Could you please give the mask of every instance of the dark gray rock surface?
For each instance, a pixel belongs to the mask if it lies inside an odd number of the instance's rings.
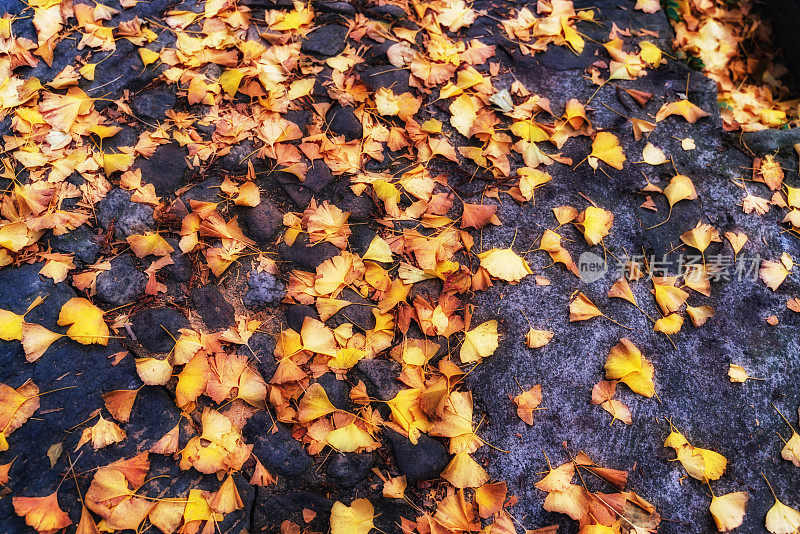
[[[348,29],[340,24],[328,24],[316,28],[308,34],[302,44],[301,50],[306,53],[314,54],[324,56],[336,56],[344,50]]]
[[[96,285],[97,297],[111,307],[117,307],[132,303],[144,294],[147,281],[147,276],[137,268],[133,254],[123,254],[112,260],[110,269],[101,273],[97,276]]]
[[[235,311],[233,307],[225,298],[216,286],[210,284],[194,289],[191,294],[191,300],[193,307],[200,316],[207,327],[213,331],[225,329],[233,325],[235,318]]]

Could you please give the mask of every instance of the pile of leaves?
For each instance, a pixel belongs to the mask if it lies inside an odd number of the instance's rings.
[[[782,79],[788,74],[788,69],[778,60],[778,49],[774,46],[769,23],[755,10],[755,3],[749,0],[730,2],[723,0],[683,0],[667,2],[667,11],[670,16],[676,34],[674,47],[688,56],[691,63],[698,67],[718,84],[720,112],[726,130],[758,131],[763,129],[796,126],[798,118],[798,102]]]

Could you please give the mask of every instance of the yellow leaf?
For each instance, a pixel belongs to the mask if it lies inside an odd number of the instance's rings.
[[[374,515],[374,508],[368,499],[355,499],[349,507],[338,501],[335,502],[331,510],[330,526],[331,530],[331,534],[368,534],[374,527],[373,519]]]
[[[372,240],[366,252],[361,259],[366,260],[370,260],[385,263],[389,263],[393,262],[392,252],[387,242],[381,237],[376,235]]]
[[[671,207],[678,202],[685,199],[692,200],[697,198],[697,194],[694,186],[692,182],[687,176],[681,175],[676,175],[671,180],[669,184],[664,189],[664,193],[668,200],[669,205]]]
[[[734,383],[743,383],[750,378],[745,369],[737,364],[729,364],[728,376],[730,381]]]
[[[637,302],[634,294],[627,279],[623,277],[618,280],[612,285],[607,294],[608,298],[621,298],[637,306]]]
[[[126,239],[135,255],[141,259],[149,255],[166,256],[174,251],[173,247],[168,244],[166,240],[157,233],[153,232],[148,232],[143,235],[131,235]]]
[[[71,325],[65,334],[72,339],[82,344],[93,344],[108,345],[109,331],[103,317],[103,311],[84,298],[75,297],[71,299],[62,306],[58,319],[58,325],[62,326]]]
[[[233,198],[234,204],[242,206],[254,207],[260,204],[261,199],[260,195],[260,191],[257,185],[253,182],[248,181],[241,185],[239,188],[237,196]]]
[[[113,136],[120,132],[122,128],[118,126],[95,124],[90,127],[89,131],[97,136],[102,139],[108,138]]]
[[[761,278],[769,288],[775,291],[784,281],[793,267],[793,261],[789,255],[784,252],[780,261],[778,262],[763,260],[759,272]]]
[[[681,241],[690,246],[698,250],[702,253],[709,246],[711,242],[722,242],[718,232],[710,225],[700,222],[699,221],[692,230],[686,232],[680,236]]]
[[[531,348],[539,348],[545,346],[552,340],[554,333],[550,331],[543,330],[539,330],[531,328],[528,331],[526,335],[526,344]]]
[[[242,508],[244,505],[239,494],[232,475],[229,475],[218,491],[208,496],[207,501],[210,508],[216,512],[227,514]]]
[[[93,448],[96,450],[121,441],[125,439],[126,433],[117,425],[111,421],[105,420],[101,415],[97,423],[92,427],[84,429],[81,437],[74,451],[79,450],[81,446],[91,440]]]
[[[591,247],[601,242],[604,237],[608,235],[613,224],[614,216],[612,212],[592,206],[590,206],[578,215],[574,223],[583,233],[586,241]]]
[[[127,171],[133,164],[135,157],[134,153],[128,153],[121,152],[113,154],[103,154],[103,166],[106,177],[110,177],[115,172],[120,172]]]
[[[699,307],[695,307],[687,305],[686,311],[695,327],[702,326],[707,320],[715,315],[715,312],[711,306],[705,305]]]
[[[608,132],[598,132],[595,137],[592,143],[592,151],[590,156],[594,157],[603,161],[609,165],[619,170],[623,170],[623,164],[626,158],[616,136]]]
[[[382,493],[384,497],[391,498],[403,498],[407,486],[406,475],[385,479]]]
[[[0,309],[0,339],[7,341],[20,340],[22,339],[23,320],[23,315],[19,315],[10,311]]]
[[[45,497],[25,497],[15,496],[12,500],[15,513],[19,516],[25,518],[26,524],[33,528],[38,532],[43,533],[53,533],[61,530],[72,524],[72,522],[68,515],[60,509],[57,497],[57,490],[50,495]]]
[[[632,391],[647,397],[651,397],[656,393],[653,381],[654,367],[641,353],[637,347],[627,338],[622,338],[619,343],[611,349],[605,365],[606,378],[612,380],[619,380],[629,386]]]
[[[378,447],[379,443],[374,440],[370,434],[359,427],[354,423],[350,423],[327,434],[326,439],[327,444],[338,451],[343,452],[353,452],[367,450],[372,450]]]
[[[124,423],[129,421],[130,415],[139,389],[133,390],[117,390],[106,393],[102,395],[105,407],[114,418],[119,421]]]
[[[65,335],[53,332],[38,324],[24,323],[22,327],[21,339],[26,358],[28,362],[33,362],[39,359],[53,343]]]
[[[695,123],[698,119],[709,116],[709,114],[687,100],[685,99],[680,101],[663,105],[658,112],[656,116],[656,123],[671,115],[679,115],[683,117],[691,123]]]
[[[148,358],[136,359],[136,367],[137,373],[143,382],[148,385],[165,385],[172,378],[173,368],[168,359]]]
[[[463,343],[460,352],[460,358],[463,363],[479,362],[484,358],[493,354],[499,345],[499,335],[497,331],[498,324],[496,320],[490,320],[465,333]]]
[[[472,96],[464,94],[455,99],[449,108],[451,115],[450,121],[452,126],[462,135],[466,137],[470,137],[473,126],[477,118],[478,105]]]
[[[684,321],[683,317],[677,313],[673,313],[657,320],[654,325],[654,331],[658,332],[662,332],[668,335],[672,335],[680,331]]]
[[[659,165],[665,163],[667,159],[663,151],[652,144],[648,142],[643,150],[643,161],[648,164],[653,165]]]
[[[570,312],[569,320],[570,322],[587,320],[595,317],[604,315],[585,294],[579,292],[575,299],[570,302],[569,310]]]
[[[640,41],[639,46],[641,50],[640,55],[641,59],[653,67],[657,67],[661,63],[662,57],[662,53],[660,49],[652,43],[648,41]]]
[[[466,452],[461,452],[456,454],[440,476],[446,480],[455,487],[460,489],[467,488],[475,488],[483,485],[489,481],[489,474]]]
[[[712,480],[716,480],[721,477],[727,466],[727,459],[717,452],[692,446],[688,442],[684,436],[678,432],[673,430],[665,441],[664,447],[669,447],[675,450],[677,457],[690,476],[705,483]]]
[[[785,444],[781,452],[782,458],[793,463],[795,466],[800,467],[800,436],[797,432],[793,431],[792,435],[788,441]]]
[[[768,531],[773,534],[795,534],[800,531],[800,512],[786,505],[775,497],[775,503],[772,508],[768,511],[765,521],[765,525]]]
[[[654,276],[653,280],[655,300],[661,308],[663,314],[667,314],[678,311],[688,298],[689,294],[684,290],[673,285],[674,279],[670,278],[655,278]]]
[[[159,53],[146,48],[139,48],[138,51],[143,64],[145,67],[148,65],[153,63],[159,59],[160,57]]]
[[[533,274],[526,260],[516,254],[511,248],[501,249],[494,248],[485,252],[477,254],[481,261],[481,266],[492,276],[506,281],[512,283],[516,283],[529,274]]]
[[[510,127],[511,132],[528,142],[533,143],[547,141],[550,139],[547,133],[532,121],[530,120],[525,120],[512,123]]]
[[[335,406],[331,403],[323,386],[318,383],[314,383],[306,389],[305,393],[300,401],[298,408],[298,420],[301,424],[305,424],[316,419],[336,411]]]
[[[227,70],[220,75],[218,81],[221,87],[229,96],[234,97],[238,90],[241,81],[244,76],[244,72],[237,68]]]

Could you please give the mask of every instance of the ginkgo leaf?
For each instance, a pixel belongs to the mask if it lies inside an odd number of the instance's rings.
[[[680,314],[676,313],[671,314],[657,320],[654,325],[654,331],[661,332],[670,335],[677,333],[682,327],[684,320]]]
[[[15,513],[19,516],[25,518],[25,523],[41,534],[52,534],[61,530],[72,524],[71,520],[67,514],[61,510],[58,502],[57,490],[45,497],[27,497],[15,496],[12,500]]]
[[[475,490],[475,501],[478,507],[480,517],[485,519],[491,517],[502,509],[507,495],[507,485],[505,481],[485,484]]]
[[[797,510],[786,505],[775,497],[775,503],[767,513],[765,520],[765,525],[768,531],[773,534],[795,534],[800,531],[800,512]]]
[[[686,311],[695,327],[703,326],[707,320],[715,315],[715,311],[711,306],[705,305],[698,307],[687,305],[686,307]]]
[[[774,291],[781,285],[786,278],[793,267],[793,261],[788,254],[784,252],[779,262],[763,260],[759,272],[761,278],[767,286]]]
[[[359,451],[370,450],[377,448],[380,445],[374,440],[370,434],[354,423],[350,423],[327,434],[326,439],[327,444],[336,450],[342,452],[347,453]]]
[[[511,248],[501,249],[494,248],[478,255],[481,261],[481,266],[492,276],[511,283],[517,283],[532,272],[527,261],[515,253]]]
[[[664,194],[667,198],[670,207],[682,200],[692,200],[697,198],[697,192],[691,179],[683,175],[676,175],[671,179],[669,184],[663,190]]]
[[[450,123],[460,134],[466,137],[471,136],[473,126],[477,118],[477,114],[479,107],[474,98],[467,94],[463,94],[455,99],[449,108],[451,114]]]
[[[232,475],[228,476],[219,489],[208,497],[207,500],[209,507],[216,512],[227,514],[240,509],[244,506],[238,491]]]
[[[6,384],[0,383],[0,430],[0,452],[8,450],[9,446],[7,437],[26,422],[40,406],[38,386],[29,379],[16,389]]]
[[[142,47],[137,50],[144,66],[148,66],[158,60],[160,56],[157,52]]]
[[[541,385],[535,385],[530,390],[524,391],[512,399],[517,408],[517,413],[520,418],[529,425],[533,425],[533,413],[542,401],[542,389]]]
[[[127,237],[127,241],[130,245],[132,250],[137,257],[142,258],[149,255],[164,256],[171,253],[175,250],[168,244],[166,240],[157,233],[149,232],[143,235],[132,235]]]
[[[137,358],[135,362],[137,373],[143,382],[147,385],[166,385],[172,377],[173,373],[173,367],[169,360],[165,358]]]
[[[391,478],[384,480],[384,484],[382,492],[383,497],[400,499],[404,497],[405,492],[407,485],[406,475],[402,475],[400,476]]]
[[[603,380],[593,386],[591,397],[591,403],[597,405],[599,404],[602,408],[613,416],[612,425],[615,420],[619,420],[628,425],[632,424],[632,417],[629,408],[624,404],[618,400],[613,398],[616,392],[617,381],[611,381]]]
[[[674,286],[674,279],[670,278],[659,278],[653,277],[653,290],[656,301],[659,305],[663,314],[667,314],[678,311],[683,304],[685,303],[689,296],[688,292],[680,288]]]
[[[581,292],[570,302],[569,310],[570,314],[569,318],[570,322],[587,320],[599,316],[603,316],[603,314],[586,295]]]
[[[712,500],[709,509],[713,517],[718,530],[721,532],[728,532],[740,526],[744,519],[746,512],[746,507],[749,497],[748,492],[735,492],[719,496],[712,496]]]
[[[782,458],[793,463],[795,466],[800,467],[800,435],[795,431],[793,431],[790,439],[786,441],[781,451]]]
[[[585,517],[589,511],[590,502],[590,493],[582,486],[570,484],[564,491],[553,491],[549,492],[543,504],[544,509],[551,512],[563,513],[575,520],[579,520]]]
[[[573,223],[583,232],[587,244],[593,246],[601,242],[609,233],[614,220],[614,213],[600,208],[590,206],[580,213]]]
[[[491,320],[485,322],[464,334],[464,341],[461,347],[460,356],[462,363],[470,363],[479,362],[484,358],[493,354],[499,345],[499,335],[497,329],[498,324],[496,320]]]
[[[86,299],[78,297],[74,297],[65,303],[61,308],[58,319],[58,324],[62,326],[71,325],[66,332],[67,336],[81,344],[89,344],[96,343],[104,346],[108,344],[109,330],[103,318],[103,312]]]
[[[466,452],[461,452],[456,454],[440,476],[446,480],[453,486],[460,489],[467,488],[475,488],[481,486],[489,481],[489,474]]]
[[[374,515],[374,508],[369,500],[363,498],[352,501],[349,507],[338,501],[332,505],[330,522],[331,534],[368,534],[374,527],[373,519]]]
[[[178,451],[179,441],[179,429],[180,425],[178,423],[155,443],[151,447],[149,451],[155,454],[173,454]]]
[[[235,205],[251,207],[259,206],[261,200],[260,192],[258,187],[254,182],[248,181],[239,186],[237,195],[233,199]]]
[[[31,323],[23,323],[21,339],[27,362],[35,362],[42,356],[53,343],[65,335],[53,332],[40,325]]]
[[[25,313],[21,315],[15,313],[8,310],[0,309],[0,339],[7,341],[21,340],[23,335],[24,317],[29,311],[39,305],[44,299],[38,296],[28,307]]]
[[[654,372],[654,367],[641,353],[637,347],[627,338],[622,338],[618,344],[611,349],[605,365],[606,379],[619,380],[627,385],[632,391],[647,397],[652,397],[655,393],[655,388],[653,380]]]
[[[390,263],[394,261],[391,250],[387,242],[381,237],[376,235],[372,240],[366,252],[362,257],[363,260],[370,260],[385,263]]]
[[[641,58],[652,67],[657,67],[661,63],[662,57],[662,51],[655,45],[648,41],[640,41],[639,46],[641,50],[640,55]]]
[[[592,151],[590,156],[598,159],[619,170],[623,170],[623,165],[626,158],[622,148],[620,147],[618,138],[613,134],[609,132],[598,132],[595,137],[592,143]]]
[[[712,226],[699,221],[693,229],[682,234],[680,238],[684,243],[698,250],[702,253],[713,242],[722,242],[718,232]]]
[[[741,250],[744,245],[748,240],[748,236],[743,233],[737,233],[730,231],[725,233],[725,237],[730,243],[734,251],[734,254],[738,254]]]
[[[134,403],[139,390],[117,390],[106,393],[102,395],[105,407],[113,417],[119,421],[124,423],[129,421]]]
[[[541,330],[530,328],[526,334],[526,344],[531,348],[539,348],[545,346],[552,340],[554,333],[546,330]]]
[[[92,441],[92,447],[96,450],[121,441],[125,439],[126,433],[117,425],[111,421],[109,421],[100,416],[97,422],[94,426],[84,429],[80,439],[75,449],[77,451],[86,443]]]
[[[663,151],[650,143],[647,143],[643,150],[643,161],[648,164],[653,165],[659,165],[665,163],[667,159]]]
[[[767,155],[762,162],[758,170],[757,180],[759,178],[773,191],[780,189],[783,184],[784,177],[784,173],[779,163],[775,161],[772,155]]]
[[[743,383],[750,378],[748,374],[744,368],[738,365],[731,363],[729,365],[728,376],[730,381],[736,383]]]
[[[701,118],[709,116],[709,114],[698,107],[694,104],[685,99],[676,102],[665,104],[661,107],[656,115],[656,122],[659,122],[667,117],[671,115],[678,115],[683,117],[692,124]]]
[[[497,205],[470,204],[465,202],[463,206],[461,225],[462,228],[470,227],[480,229],[491,223],[497,225],[501,223],[495,214],[497,210]]]
[[[702,482],[706,482],[720,478],[727,467],[727,459],[720,454],[714,451],[697,447],[691,446],[684,436],[678,432],[673,430],[665,441],[664,447],[670,447],[674,449],[677,455],[677,459],[684,467],[689,475]]]
[[[634,294],[626,278],[623,277],[618,280],[612,285],[607,294],[608,298],[621,298],[635,305],[638,305]]]
[[[335,406],[331,403],[323,386],[318,383],[314,383],[306,389],[305,393],[300,401],[298,409],[298,420],[303,424],[336,411]]]

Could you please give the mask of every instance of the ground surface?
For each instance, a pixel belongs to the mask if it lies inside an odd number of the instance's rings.
[[[476,69],[499,68],[492,81],[496,89],[509,89],[515,80],[532,93],[547,97],[557,117],[571,98],[586,104],[592,128],[613,132],[628,158],[623,168],[594,170],[583,160],[592,149],[589,136],[571,138],[559,152],[573,161],[543,167],[554,179],[535,192],[535,200],[519,203],[502,193],[495,199],[485,191],[503,180],[512,185],[521,158],[514,155],[509,179],[496,178],[467,161],[430,160],[431,175],[444,174],[459,198],[449,215],[457,219],[460,201],[496,205],[500,224],[470,230],[477,251],[511,247],[526,259],[534,273],[514,286],[497,279],[489,289],[461,295],[460,305],[475,304],[472,326],[497,319],[502,337],[498,348],[465,377],[475,403],[474,421],[485,444],[474,455],[493,480],[503,480],[519,501],[509,509],[521,531],[558,523],[562,532],[578,532],[575,520],[543,509],[545,493],[533,487],[551,462],[559,465],[581,450],[601,466],[630,471],[629,486],[655,506],[662,518],[659,533],[713,532],[709,486],[688,477],[664,443],[672,424],[696,446],[716,450],[729,459],[728,471],[713,486],[715,495],[744,490],[751,496],[740,532],[764,532],[764,517],[774,502],[762,473],[788,505],[798,507],[799,469],[781,457],[782,441],[792,434],[774,407],[795,423],[800,396],[800,315],[786,307],[789,299],[800,296],[800,285],[793,273],[773,292],[755,275],[712,282],[709,297],[690,290],[689,305],[711,305],[717,314],[697,329],[689,321],[670,339],[656,332],[647,316],[625,301],[605,296],[617,277],[610,272],[595,282],[582,281],[537,248],[543,231],[557,227],[552,208],[569,205],[582,210],[592,203],[616,214],[603,246],[589,247],[578,229],[568,224],[558,230],[575,260],[587,250],[608,258],[634,254],[676,257],[694,252],[678,238],[702,220],[720,232],[744,232],[749,238],[739,257],[777,261],[784,252],[800,261],[799,241],[780,224],[786,211],[774,206],[764,217],[742,211],[743,181],[752,179],[753,156],[775,155],[791,184],[797,181],[797,159],[790,134],[762,133],[747,139],[721,130],[714,82],[672,60],[641,77],[597,88],[586,72],[597,60],[609,61],[602,46],[612,26],[644,31],[662,50],[669,50],[670,28],[665,14],[633,11],[633,2],[575,2],[576,9],[594,7],[599,24],[578,23],[588,41],[582,55],[556,45],[532,56],[522,54],[497,23],[523,5],[480,1],[471,7],[489,12],[456,36],[496,46],[494,57]],[[131,304],[106,347],[59,339],[34,363],[27,362],[20,341],[0,341],[0,382],[16,388],[31,378],[43,393],[39,410],[9,437],[10,449],[0,454],[0,463],[12,462],[6,495],[0,499],[0,532],[26,532],[25,520],[13,512],[12,496],[47,496],[59,486],[59,502],[74,523],[80,521],[81,503],[96,468],[146,451],[178,424],[182,444],[199,431],[201,407],[228,407],[203,397],[193,415],[183,416],[175,401],[175,382],[140,389],[121,442],[96,450],[86,445],[74,452],[88,419],[105,406],[101,394],[142,386],[134,359],[170,353],[181,328],[214,333],[233,327],[238,316],[264,321],[241,351],[268,383],[276,371],[275,335],[288,327],[300,331],[305,316],[318,316],[315,308],[284,298],[291,270],[311,271],[340,250],[328,242],[309,247],[303,233],[292,246],[280,242],[285,212],[303,212],[312,200],[327,201],[350,213],[349,249],[363,256],[375,235],[416,225],[410,220],[378,224],[383,204],[351,192],[351,173],[333,173],[318,159],[302,182],[267,158],[251,158],[262,200],[257,207],[226,206],[226,220],[236,214],[245,236],[277,263],[279,275],[260,272],[253,257],[243,256],[218,277],[208,272],[200,253],[180,254],[180,222],[165,223],[176,199],[216,201],[225,175],[245,176],[249,157],[259,145],[246,138],[227,154],[189,166],[187,148],[170,141],[134,163],[165,203],[154,214],[152,206],[132,201],[115,176],[85,225],[59,236],[49,231],[40,239],[55,251],[74,255],[75,273],[106,258],[112,267],[98,276],[93,301],[105,310]],[[232,474],[243,504],[217,524],[221,532],[277,532],[286,520],[326,533],[333,503],[367,497],[376,509],[375,525],[387,533],[399,532],[399,516],[415,520],[421,513],[402,500],[382,497],[382,482],[372,468],[409,479],[408,500],[431,512],[444,493],[440,474],[451,458],[444,438],[423,435],[416,446],[391,429],[377,432],[383,447],[367,452],[309,454],[292,434],[298,426],[274,422],[273,407],[252,412],[241,406],[242,439],[278,482],[264,486],[250,485],[254,460]],[[101,111],[121,97],[131,105],[120,132],[102,142],[105,151],[132,145],[172,108],[202,115],[204,106],[186,104],[185,95],[158,78],[164,67],[143,68],[136,46],[121,38],[111,56],[98,65],[95,80],[79,83]],[[64,333],[57,321],[62,304],[82,294],[70,279],[57,283],[38,274],[44,263],[19,261],[0,270],[0,308],[22,314],[36,296],[47,296],[24,320]],[[616,397],[629,406],[634,422],[626,426],[589,401],[610,350],[624,336],[634,342],[655,367],[656,398],[645,398],[620,385]],[[409,88],[409,70],[390,65],[385,46],[365,37],[364,62],[354,70],[371,90],[392,86],[427,99],[418,117],[441,119],[455,146],[470,144],[450,127],[449,101],[436,101],[427,88]],[[372,397],[388,401],[405,386],[396,379],[401,367],[383,352],[361,362],[340,381],[331,372],[315,374],[336,407],[353,410],[349,390],[362,379]],[[181,467],[170,455],[149,454],[148,496],[181,497],[192,488],[217,491],[221,478]],[[146,294],[148,260],[135,257],[125,246],[125,238],[159,228],[174,248],[173,262],[157,274],[167,291]],[[405,15],[398,7],[315,1],[315,24],[342,23],[361,17],[392,23]],[[685,98],[710,115],[691,124],[678,115],[661,120],[647,139],[635,140],[625,115],[653,118],[663,104]],[[133,19],[162,22],[167,11],[203,9],[191,1],[154,0],[121,10],[107,25]],[[350,322],[363,331],[375,327],[368,301],[347,288],[339,298],[356,302],[326,321],[330,327]],[[649,182],[664,188],[676,173],[690,177],[700,198],[676,203],[666,224],[669,207],[663,195],[641,191]],[[76,38],[57,45],[51,68],[41,62],[23,74],[46,82],[76,59]],[[544,399],[530,426],[519,418],[510,397],[541,383]],[[578,289],[626,329],[601,317],[570,323],[569,302]],[[317,59],[342,51],[346,36],[306,34],[304,52]],[[362,124],[327,114],[330,129],[350,140],[363,138]],[[307,135],[314,113],[309,99],[283,113]],[[370,172],[404,172],[409,166],[384,146],[386,159],[367,163]],[[658,317],[649,281],[630,282],[641,308]],[[673,161],[656,167],[640,162],[647,141],[662,149]],[[553,331],[553,340],[542,348],[527,348],[524,334],[532,327]],[[254,20],[292,5],[256,0],[248,3]],[[416,283],[411,294],[436,299],[443,285],[437,280]],[[759,379],[733,384],[726,375],[732,362]],[[315,102],[331,101],[322,86],[331,69],[316,74]],[[734,254],[725,238],[705,250],[705,257]],[[25,18],[13,23],[15,33],[36,40],[34,26]],[[176,32],[160,31],[151,49],[174,46]],[[747,182],[747,191],[769,199],[773,194],[764,183]],[[620,86],[653,94],[642,108]],[[1,0],[4,12],[25,14],[21,3]],[[64,445],[52,468],[47,453],[58,442]],[[8,138],[15,136],[9,116],[0,125]],[[658,211],[640,208],[650,194]],[[694,151],[680,147],[684,138],[694,139]],[[214,122],[198,128],[207,138]],[[318,514],[304,522],[304,508]],[[113,366],[113,354],[128,353]]]

